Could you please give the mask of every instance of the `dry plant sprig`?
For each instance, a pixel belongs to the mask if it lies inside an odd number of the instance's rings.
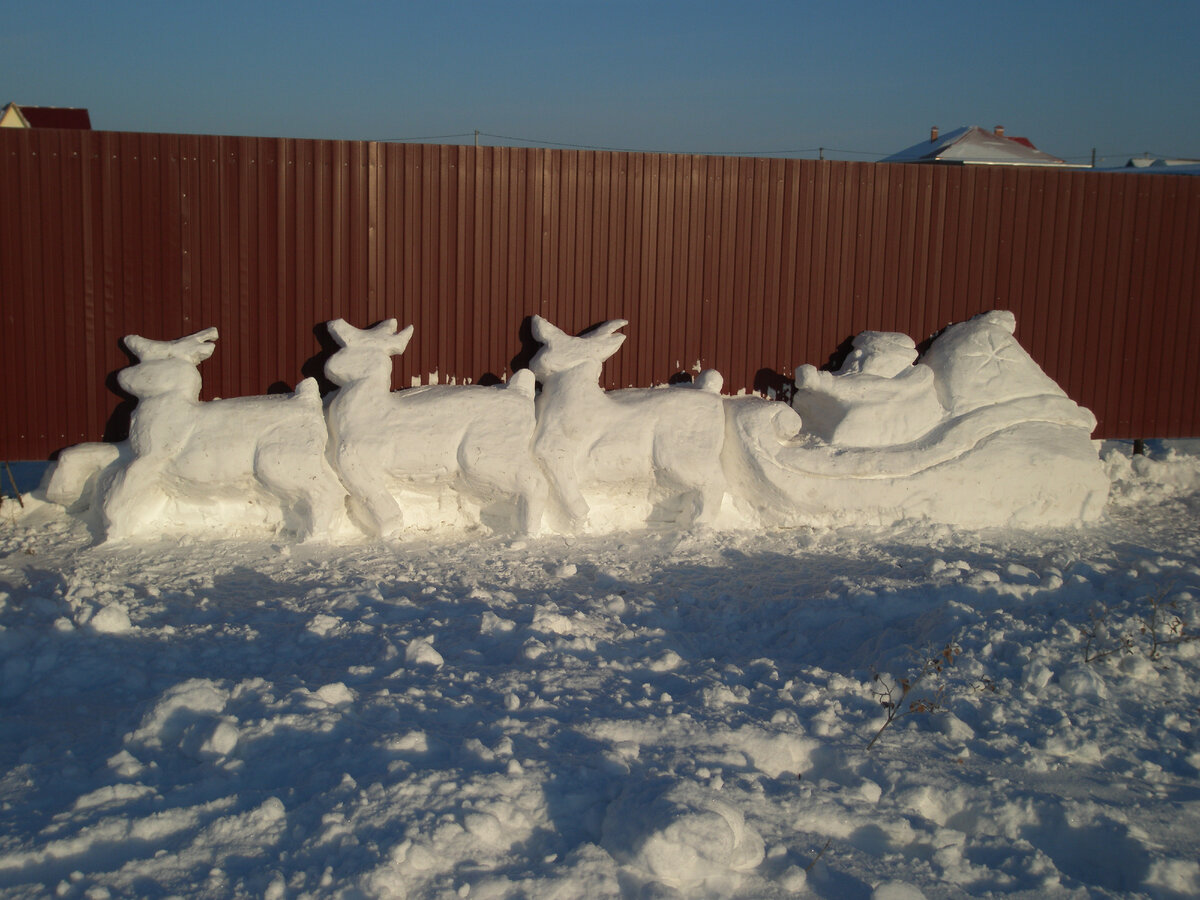
[[[1108,618],[1109,610],[1102,606],[1092,610],[1090,620],[1087,624],[1077,627],[1084,642],[1083,657],[1085,663],[1091,663],[1118,653],[1133,654],[1136,644],[1130,634],[1123,634],[1113,640],[1113,644],[1108,644]]]
[[[804,871],[807,873],[811,872],[812,870],[824,855],[831,845],[833,839],[828,839],[823,846],[810,863],[806,866]]]
[[[1189,631],[1187,624],[1178,613],[1179,605],[1175,599],[1167,600],[1167,594],[1174,585],[1173,581],[1154,594],[1147,597],[1148,609],[1140,615],[1141,623],[1138,631],[1150,639],[1148,658],[1157,661],[1161,656],[1161,648],[1174,646],[1200,639],[1200,633]]]
[[[958,645],[950,642],[938,653],[926,656],[915,674],[895,681],[872,668],[872,693],[885,712],[885,720],[865,748],[869,751],[888,727],[903,716],[944,711],[945,684],[939,680],[944,670],[953,664],[962,651]],[[938,680],[932,691],[923,691],[920,696],[910,698],[920,685],[931,677]]]
[[[1085,662],[1091,663],[1119,653],[1130,655],[1141,649],[1151,661],[1161,660],[1163,649],[1194,641],[1200,640],[1200,633],[1190,629],[1180,612],[1177,598],[1167,598],[1174,585],[1173,581],[1152,594],[1137,599],[1145,602],[1146,606],[1136,611],[1136,634],[1127,632],[1115,637],[1108,637],[1108,608],[1093,609],[1089,623],[1077,627],[1084,643],[1083,656]]]

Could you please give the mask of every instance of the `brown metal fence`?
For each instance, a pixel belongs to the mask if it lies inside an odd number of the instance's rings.
[[[1097,437],[1198,436],[1200,178],[999,167],[940,167],[750,158],[67,131],[0,130],[0,370],[4,398],[0,458],[32,460],[79,441],[120,436],[122,408],[112,376],[129,362],[119,343],[126,333],[169,339],[214,324],[222,333],[214,359],[204,364],[205,397],[264,393],[318,372],[328,343],[322,323],[339,315],[360,326],[391,316],[415,325],[415,338],[397,365],[396,385],[505,376],[531,347],[521,323],[535,312],[574,332],[607,318],[627,318],[629,340],[605,371],[609,387],[663,383],[679,370],[715,366],[731,390],[776,387],[802,362],[825,363],[849,337],[864,329],[903,331],[920,339],[982,310],[1007,307],[1017,314],[1019,338],[1053,378],[1101,419]]]

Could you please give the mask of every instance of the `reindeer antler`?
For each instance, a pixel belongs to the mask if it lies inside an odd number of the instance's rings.
[[[598,337],[610,335],[629,324],[627,319],[615,319],[604,322],[585,334],[580,336],[587,337]]]
[[[533,335],[539,342],[546,344],[559,337],[571,337],[542,316],[534,314],[531,318],[531,331]],[[591,330],[578,336],[587,339],[607,336],[612,334],[628,324],[628,320],[622,319],[613,319],[602,323]]]
[[[414,329],[412,324],[398,331],[398,321],[394,318],[390,318],[369,329],[359,329],[350,325],[342,318],[327,322],[327,328],[337,344],[342,348],[355,347],[369,347],[383,351],[391,355],[399,355],[403,353],[411,339]]]
[[[125,346],[142,362],[155,360],[176,359],[195,365],[209,358],[215,350],[215,342],[218,337],[218,330],[214,327],[209,327],[193,334],[170,341],[158,341],[145,338],[135,334],[126,336],[124,340]]]

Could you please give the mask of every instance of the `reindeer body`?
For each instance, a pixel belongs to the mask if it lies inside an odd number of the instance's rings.
[[[340,387],[328,409],[331,458],[365,526],[384,537],[392,537],[404,527],[404,514],[391,489],[399,485],[421,492],[450,486],[482,502],[516,497],[518,530],[529,534],[539,529],[547,490],[544,479],[529,451],[535,424],[532,374],[521,369],[506,386],[430,386],[391,392],[392,356],[402,353],[412,335],[411,325],[398,333],[394,318],[367,331],[356,329],[339,319],[329,323],[330,332],[342,348],[326,364],[326,373]]]
[[[325,456],[327,437],[320,396],[314,379],[304,379],[291,397],[250,397],[203,402],[199,400],[201,381],[196,365],[213,353],[216,328],[171,342],[150,341],[131,334],[125,342],[140,361],[117,375],[120,385],[139,400],[131,418],[129,443],[132,461],[117,473],[102,502],[102,515],[108,539],[128,537],[154,525],[171,499],[202,504],[220,499],[254,501],[264,496],[279,503],[286,526],[306,538],[328,535],[344,508],[344,494]]]
[[[706,378],[702,389],[687,388],[603,390],[599,385],[602,363],[620,348],[625,336],[614,331],[628,323],[615,319],[582,336],[569,336],[539,316],[533,316],[533,335],[544,344],[529,364],[544,386],[537,403],[537,424],[533,453],[542,465],[572,530],[586,526],[591,506],[583,494],[586,486],[643,486],[649,495],[666,495],[685,502],[680,518],[688,524],[710,525],[720,508],[726,485],[720,461],[725,432],[724,412],[718,379]]]

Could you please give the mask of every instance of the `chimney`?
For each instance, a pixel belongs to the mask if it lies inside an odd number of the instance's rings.
[[[997,125],[994,129],[995,136],[1000,137],[1004,137],[1005,132],[1005,128],[1001,125]]]
[[[936,125],[931,128],[931,133],[930,142],[932,143],[937,141],[939,133],[938,127]]]

